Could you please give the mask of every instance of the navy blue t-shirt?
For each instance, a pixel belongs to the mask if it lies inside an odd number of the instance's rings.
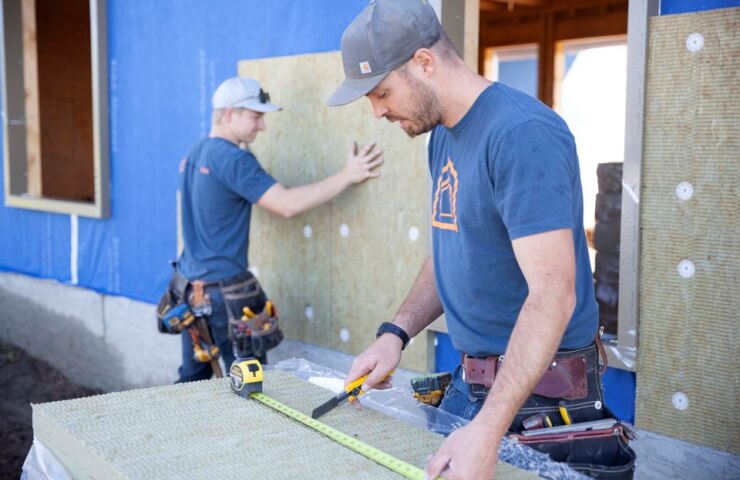
[[[503,354],[522,306],[528,294],[528,287],[514,255],[512,241],[521,237],[564,228],[572,229],[576,262],[576,284],[577,304],[562,341],[561,348],[574,349],[589,345],[594,339],[598,323],[598,312],[594,294],[590,264],[583,226],[583,203],[578,161],[574,139],[564,121],[550,109],[535,99],[501,84],[495,83],[481,93],[465,116],[450,130],[441,125],[434,129],[429,145],[429,157],[432,180],[432,216],[433,252],[436,282],[452,342],[457,350],[475,356]]]
[[[185,247],[177,266],[179,272],[190,280],[216,281],[232,277],[246,270],[248,266],[248,244],[252,204],[257,203],[261,197],[277,181],[264,171],[252,153],[241,149],[234,144],[222,138],[208,138],[195,145],[180,165],[180,182],[182,227]]]

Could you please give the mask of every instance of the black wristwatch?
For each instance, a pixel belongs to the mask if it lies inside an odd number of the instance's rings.
[[[387,322],[383,322],[380,326],[378,330],[376,335],[376,339],[386,333],[390,333],[399,337],[402,341],[402,351],[406,348],[410,341],[410,339],[408,335],[403,329],[392,323]]]

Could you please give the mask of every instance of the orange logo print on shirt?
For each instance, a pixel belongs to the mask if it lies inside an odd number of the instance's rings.
[[[458,231],[456,211],[456,204],[458,184],[458,176],[451,158],[448,157],[448,162],[443,168],[438,178],[433,205],[433,210],[432,223],[433,227],[449,230]]]

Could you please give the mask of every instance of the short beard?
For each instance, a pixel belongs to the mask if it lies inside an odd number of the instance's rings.
[[[400,74],[407,79],[406,80],[412,89],[412,93],[409,99],[410,100],[411,112],[408,118],[411,124],[403,128],[407,135],[412,138],[432,130],[442,121],[441,109],[439,101],[436,95],[431,88],[411,75],[404,71]]]

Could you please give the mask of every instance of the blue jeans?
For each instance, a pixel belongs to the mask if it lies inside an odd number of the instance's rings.
[[[232,345],[228,335],[228,317],[219,286],[206,287],[206,292],[210,297],[212,308],[212,313],[207,319],[213,340],[220,350],[220,357],[223,361],[222,371],[226,374],[234,360]],[[192,341],[188,330],[184,330],[181,334],[182,354],[182,364],[179,368],[179,378],[176,383],[181,383],[209,379],[214,374],[210,362],[199,362],[194,357]]]

